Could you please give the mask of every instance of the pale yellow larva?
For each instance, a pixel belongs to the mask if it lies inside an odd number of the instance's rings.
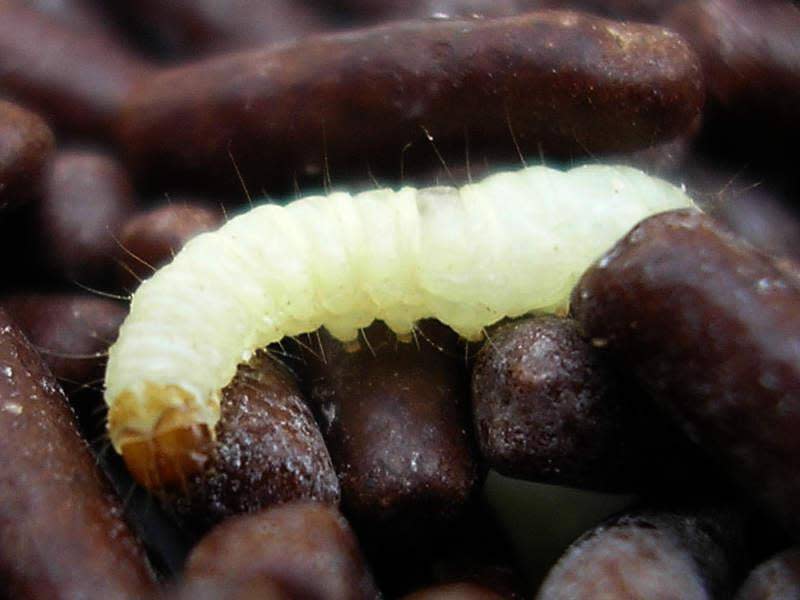
[[[358,330],[381,318],[398,334],[409,333],[417,320],[433,316],[469,339],[479,337],[484,328],[502,318],[538,311],[563,311],[574,283],[591,263],[644,217],[663,211],[695,206],[680,189],[628,167],[586,166],[563,172],[540,166],[494,175],[479,183],[458,187],[383,189],[353,195],[342,193],[304,198],[284,206],[263,205],[231,220],[217,231],[193,238],[171,263],[141,285],[132,300],[130,312],[108,357],[105,397],[109,407],[109,434],[114,447],[125,454],[127,444],[140,454],[154,436],[201,427],[208,437],[219,419],[221,389],[233,378],[237,365],[266,344],[323,327],[343,341],[356,339]]]

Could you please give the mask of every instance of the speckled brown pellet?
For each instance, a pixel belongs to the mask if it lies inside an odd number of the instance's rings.
[[[136,203],[131,182],[123,166],[110,156],[93,151],[64,150],[57,153],[47,168],[45,176],[45,192],[37,211],[38,232],[44,260],[49,271],[59,277],[85,284],[106,280],[112,275],[116,266],[116,258],[120,251],[118,241],[122,225],[134,211]]]
[[[123,287],[131,290],[135,289],[140,281],[153,275],[154,271],[168,263],[187,241],[199,233],[216,229],[222,224],[223,214],[221,210],[193,201],[177,198],[171,202],[131,216],[123,225],[119,235],[120,249],[118,260],[118,279]]]
[[[216,427],[216,438],[210,459],[201,473],[191,476],[183,489],[171,490],[163,498],[181,520],[201,531],[229,516],[296,500],[314,500],[335,505],[339,503],[339,483],[321,434],[311,412],[300,393],[295,378],[282,364],[260,352],[248,364],[240,366],[232,382],[223,389],[220,420]]]
[[[97,33],[76,31],[13,1],[3,0],[0,4],[0,92],[36,109],[57,128],[84,135],[109,136],[111,127],[121,103],[139,79],[149,71],[149,67],[131,54],[113,38]]]
[[[800,598],[800,549],[794,548],[780,553],[761,564],[753,570],[735,596],[735,600],[787,600]]]
[[[538,481],[617,491],[636,486],[637,473],[644,469],[642,453],[630,431],[636,421],[631,415],[632,399],[625,396],[628,392],[597,349],[580,334],[578,323],[570,319],[545,316],[513,321],[492,330],[475,363],[472,378],[472,403],[475,428],[482,455],[494,469],[505,475]]]
[[[466,408],[468,390],[462,355],[448,355],[419,334],[419,345],[401,342],[380,322],[365,329],[359,350],[348,349],[325,333],[320,334],[320,350],[315,349],[316,338],[311,337],[308,344],[317,357],[309,357],[309,376],[310,396],[342,485],[343,502],[348,515],[359,521],[407,526],[451,518],[461,511],[475,490],[479,480],[478,468],[474,458]]]
[[[99,384],[108,348],[116,339],[118,330],[128,311],[127,306],[120,302],[85,294],[61,293],[18,293],[0,298],[0,303],[20,327],[31,342],[39,351],[50,369],[68,390],[85,385]]]
[[[51,19],[78,31],[90,33],[102,32],[106,35],[113,35],[113,30],[108,17],[102,9],[100,4],[90,0],[12,0],[18,4],[23,5]]]
[[[9,207],[16,207],[40,195],[42,191],[42,175],[44,167],[53,151],[55,142],[53,134],[45,123],[40,117],[21,107],[5,101],[0,101],[0,213]]]
[[[688,510],[679,512],[638,512],[614,518],[589,531],[573,544],[549,573],[537,596],[537,600],[589,600],[597,598],[613,598],[617,600],[711,600],[729,598],[739,575],[738,571],[744,554],[741,525],[735,514],[727,511],[703,510]]]
[[[140,546],[122,519],[122,506],[100,473],[86,443],[78,435],[74,417],[61,391],[47,368],[5,312],[0,308],[0,572],[4,594],[14,599],[147,598],[153,593],[152,576]]]
[[[273,578],[292,598],[316,598],[328,600],[374,600],[379,597],[354,535],[346,521],[335,508],[315,503],[292,503],[250,515],[234,517],[217,526],[195,547],[188,560],[185,573],[187,580],[202,580],[208,577],[223,577],[231,580],[252,578],[257,576]]]
[[[223,575],[221,576],[190,580],[177,586],[174,590],[159,597],[159,600],[293,600],[292,596],[287,593],[272,579],[268,577],[257,577],[241,580],[233,580]]]
[[[638,377],[643,386],[695,442],[722,463],[729,473],[796,535],[800,534],[800,480],[796,475],[800,468],[800,285],[771,260],[722,228],[711,218],[699,212],[680,211],[651,217],[640,224],[582,276],[572,295],[572,311],[590,337],[601,343],[620,366]]]
[[[165,176],[186,186],[226,186],[233,191],[242,189],[233,160],[251,189],[308,180],[320,185],[326,167],[334,181],[341,173],[356,172],[364,179],[369,172],[397,177],[402,165],[435,158],[425,132],[433,138],[440,153],[463,157],[466,137],[474,160],[483,155],[517,157],[514,138],[524,154],[570,157],[629,151],[673,138],[688,128],[699,114],[704,96],[700,65],[689,46],[674,33],[655,26],[614,22],[579,13],[544,11],[500,19],[412,21],[311,38],[301,42],[217,58],[162,72],[130,96],[120,127],[120,140],[138,172]]]

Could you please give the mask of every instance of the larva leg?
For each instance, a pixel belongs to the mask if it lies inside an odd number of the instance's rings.
[[[140,480],[153,486],[178,484],[182,474],[195,472],[205,461],[219,416],[220,390],[231,381],[238,365],[266,344],[324,327],[345,343],[375,319],[385,320],[399,334],[407,334],[418,319],[434,317],[469,339],[479,337],[484,328],[502,318],[536,311],[563,312],[575,281],[591,263],[641,219],[660,211],[694,206],[677,188],[628,167],[588,166],[565,173],[542,167],[494,175],[479,183],[457,188],[378,190],[353,196],[345,194],[306,198],[284,206],[261,206],[231,220],[218,231],[193,238],[171,263],[138,288],[117,342],[111,347],[106,379],[110,439]],[[151,471],[159,476],[143,478],[138,474]]]

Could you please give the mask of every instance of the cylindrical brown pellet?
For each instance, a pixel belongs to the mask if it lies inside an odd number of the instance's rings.
[[[475,490],[479,480],[466,414],[467,382],[457,356],[448,355],[419,334],[419,345],[400,342],[383,324],[377,323],[364,330],[359,350],[348,349],[325,333],[320,333],[319,351],[314,348],[315,339],[310,337],[309,346],[318,356],[309,358],[309,384],[312,402],[340,479],[344,506],[354,520],[395,525],[449,519],[461,511]]]
[[[4,0],[0,4],[0,92],[33,107],[59,128],[78,133],[106,136],[122,102],[137,82],[150,68],[123,48],[114,39],[100,34],[75,31],[12,1]]]
[[[800,6],[786,0],[763,0],[757,3],[747,0],[689,0],[678,4],[664,22],[686,37],[696,49],[702,61],[710,100],[712,104],[710,115],[724,121],[714,132],[717,136],[741,145],[752,144],[750,135],[754,133],[768,144],[758,144],[759,152],[768,151],[778,138],[788,140],[793,148],[800,128],[800,115],[797,110],[800,100]]]
[[[165,54],[172,57],[189,57],[294,40],[327,28],[324,19],[306,3],[289,0],[228,0],[223,6],[216,0],[174,0],[167,2],[156,0],[124,0],[120,3],[127,17],[139,23],[144,32],[152,36]]]
[[[639,225],[583,275],[572,295],[572,311],[590,337],[633,374],[693,440],[718,459],[743,486],[784,522],[795,535],[800,534],[800,479],[796,475],[800,467],[800,284],[777,267],[772,260],[730,234],[708,216],[695,211],[680,211],[651,217]]]
[[[229,516],[296,500],[312,500],[337,505],[339,501],[339,483],[321,434],[311,412],[300,393],[294,377],[282,364],[260,352],[248,364],[240,366],[232,382],[223,389],[221,414],[209,459],[202,470],[182,481],[173,482],[163,498],[182,520],[202,530]],[[151,481],[144,481],[151,489],[170,484],[164,475],[144,474]]]
[[[127,289],[135,289],[139,282],[153,275],[156,270],[170,261],[189,239],[202,232],[213,230],[222,224],[223,216],[222,211],[200,203],[177,199],[172,202],[131,216],[122,227],[119,236],[120,246],[118,276],[121,285]]]
[[[160,173],[188,185],[225,185],[234,190],[242,189],[236,166],[250,189],[311,178],[319,185],[326,171],[335,182],[338,173],[397,173],[412,160],[417,149],[431,159],[429,135],[441,153],[463,156],[466,143],[474,159],[485,153],[517,157],[515,141],[523,153],[565,157],[628,151],[676,137],[693,123],[704,100],[700,66],[689,46],[673,32],[655,26],[613,22],[579,13],[544,11],[501,19],[413,21],[313,38],[297,43],[222,57],[162,72],[130,96],[120,128],[121,141],[139,172]]]
[[[190,580],[178,586],[174,591],[163,596],[167,600],[292,600],[292,596],[287,593],[272,579],[268,577],[254,577],[249,579],[232,581],[223,575],[218,577]]]
[[[140,546],[122,519],[122,507],[99,472],[87,445],[78,435],[74,418],[60,389],[36,353],[5,312],[0,308],[0,569],[5,595],[19,599],[130,598],[148,598],[153,591],[152,576]]]
[[[202,580],[209,577],[223,577],[233,581],[258,577],[270,577],[293,598],[323,598],[327,600],[374,600],[379,596],[355,538],[347,522],[335,508],[318,503],[292,503],[250,515],[234,517],[219,525],[200,541],[189,557],[185,573],[187,580]]]
[[[41,180],[44,167],[54,148],[55,140],[51,131],[40,117],[12,103],[0,101],[0,212],[9,207],[16,207],[41,194],[42,190]]]
[[[740,521],[732,512],[707,510],[702,511],[660,512],[638,512],[614,518],[589,531],[572,545],[549,573],[537,596],[537,600],[588,600],[604,597],[619,600],[712,600],[730,597],[738,576],[738,570],[744,554]]]
[[[786,600],[800,597],[800,549],[792,548],[773,557],[761,564],[751,572],[735,596],[735,600]]]
[[[680,444],[662,444],[656,453],[643,441],[666,437],[655,418],[642,409],[642,393],[621,381],[601,352],[582,336],[577,322],[571,319],[543,316],[513,321],[491,330],[473,368],[472,383],[472,404],[474,424],[481,453],[491,467],[504,475],[541,482],[618,492],[641,489],[651,471],[665,478],[664,464]]]
[[[133,212],[136,202],[131,183],[123,166],[110,156],[92,151],[66,150],[56,154],[48,167],[45,177],[45,193],[37,212],[37,222],[44,259],[50,271],[63,278],[85,284],[106,279],[114,272],[117,257],[120,252],[118,240],[122,225]]]
[[[41,354],[43,359],[56,377],[69,389],[94,384],[99,388],[108,347],[116,340],[118,330],[128,311],[123,303],[86,294],[62,293],[45,294],[41,293],[18,293],[0,298],[0,303],[11,316]]]

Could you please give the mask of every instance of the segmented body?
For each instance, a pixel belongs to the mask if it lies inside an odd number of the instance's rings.
[[[142,285],[133,297],[130,313],[109,356],[105,386],[111,439],[118,451],[127,441],[144,439],[156,429],[202,423],[212,430],[219,417],[219,392],[235,374],[236,367],[256,349],[281,339],[325,327],[336,337],[347,342],[375,319],[384,320],[397,334],[408,334],[420,318],[435,317],[468,339],[478,338],[485,327],[501,319],[536,311],[552,312],[565,309],[571,289],[583,271],[640,220],[657,212],[694,206],[680,189],[627,167],[588,166],[562,172],[540,166],[494,176],[463,187],[383,189],[353,195],[342,193],[304,198],[284,206],[262,205],[234,218],[217,231],[192,239],[171,263]],[[167,412],[176,423],[163,423]]]

